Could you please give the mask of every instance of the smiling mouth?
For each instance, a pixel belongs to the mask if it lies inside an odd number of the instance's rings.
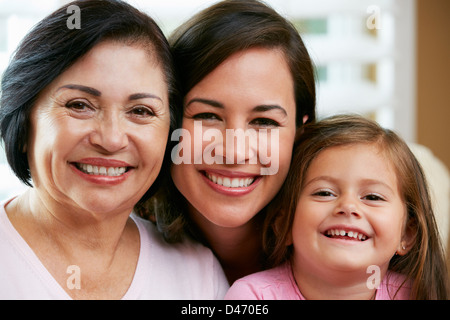
[[[359,241],[366,241],[368,238],[368,236],[360,232],[354,231],[348,231],[341,229],[330,229],[323,233],[326,237],[331,238]]]
[[[203,172],[204,176],[208,178],[209,180],[215,184],[228,188],[243,188],[248,187],[253,184],[256,179],[256,177],[245,177],[247,178],[239,177],[226,177],[213,174],[207,172]]]
[[[77,169],[86,174],[91,175],[108,176],[113,177],[117,177],[122,175],[130,170],[130,167],[113,167],[97,166],[88,164],[80,163],[74,163]]]

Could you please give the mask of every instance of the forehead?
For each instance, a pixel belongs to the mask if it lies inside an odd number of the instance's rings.
[[[396,171],[392,160],[387,156],[387,152],[378,144],[372,143],[357,143],[353,144],[330,147],[322,151],[314,158],[310,164],[306,174],[306,180],[309,180],[320,175],[324,175],[331,176],[342,181],[349,181],[352,179],[366,179],[379,180],[392,186],[398,186],[398,181]]]
[[[247,104],[251,106],[260,104],[262,99],[269,103],[273,100],[284,105],[292,105],[295,110],[295,98],[293,77],[292,76],[284,54],[280,49],[274,48],[270,49],[257,47],[235,53],[229,57],[192,88],[186,96],[185,101],[201,96],[201,98],[215,100],[219,99],[224,105],[226,101],[236,100],[241,104]]]

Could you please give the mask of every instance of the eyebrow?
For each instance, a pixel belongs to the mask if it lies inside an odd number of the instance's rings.
[[[374,179],[361,179],[360,182],[364,185],[381,185],[387,187],[391,192],[395,192],[394,191],[390,185],[380,180]],[[332,183],[336,183],[340,180],[334,178],[330,176],[318,176],[306,182],[304,186],[306,186],[314,182],[319,181],[327,181]]]
[[[58,88],[57,91],[64,88],[82,91],[97,97],[99,97],[101,96],[101,92],[98,90],[94,88],[86,86],[74,84],[67,84],[69,85],[65,85]]]
[[[64,88],[81,91],[97,97],[99,97],[103,94],[100,91],[94,88],[82,85],[73,84],[69,84],[61,87],[57,89],[57,91]],[[136,94],[131,94],[128,99],[131,101],[132,100],[137,100],[147,98],[157,99],[161,101],[163,100],[158,96],[153,94],[147,93],[134,93]]]
[[[224,105],[221,103],[217,101],[208,99],[199,98],[196,98],[192,99],[187,103],[185,107],[187,108],[190,105],[195,102],[209,105],[213,107],[218,108],[224,109]]]
[[[132,94],[129,96],[129,100],[137,100],[146,98],[157,99],[161,101],[163,100],[158,96],[153,94],[147,93],[135,93],[137,94]]]
[[[264,112],[272,110],[278,110],[282,112],[283,114],[287,116],[287,113],[285,109],[278,105],[259,105],[254,108],[253,111],[260,112]]]
[[[217,101],[208,99],[198,98],[193,98],[195,99],[191,99],[186,105],[186,108],[191,104],[196,102],[209,105],[216,108],[224,109],[224,105],[221,103]],[[264,112],[272,110],[278,110],[282,112],[283,114],[287,116],[287,113],[285,109],[278,105],[259,105],[255,107],[254,107],[252,111],[257,112]]]

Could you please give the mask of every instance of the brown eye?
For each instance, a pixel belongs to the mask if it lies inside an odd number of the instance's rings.
[[[66,107],[71,109],[75,111],[84,111],[89,108],[91,107],[86,104],[86,103],[79,101],[73,101],[75,102],[70,102],[66,104]]]
[[[313,196],[322,197],[331,197],[335,195],[330,191],[326,190],[320,190],[312,194]]]
[[[363,197],[364,200],[375,201],[385,201],[385,199],[380,196],[376,194],[369,194]]]
[[[220,120],[220,117],[213,113],[209,113],[205,112],[207,113],[201,113],[195,114],[192,118],[195,120]]]
[[[155,116],[154,112],[149,108],[144,106],[137,106],[128,112],[134,116],[139,117],[148,117]]]
[[[251,121],[251,124],[262,127],[279,127],[280,125],[278,122],[272,119],[268,118],[258,118]]]
[[[89,118],[94,114],[95,110],[95,108],[93,107],[88,103],[84,101],[76,100],[75,100],[67,103],[66,103],[65,107],[70,111],[70,115],[76,118],[85,119]]]

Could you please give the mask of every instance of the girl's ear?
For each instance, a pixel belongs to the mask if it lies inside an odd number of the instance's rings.
[[[409,221],[406,226],[405,229],[402,239],[399,245],[398,246],[396,253],[401,256],[402,256],[408,253],[414,245],[415,243],[417,231],[412,222],[413,221]]]

